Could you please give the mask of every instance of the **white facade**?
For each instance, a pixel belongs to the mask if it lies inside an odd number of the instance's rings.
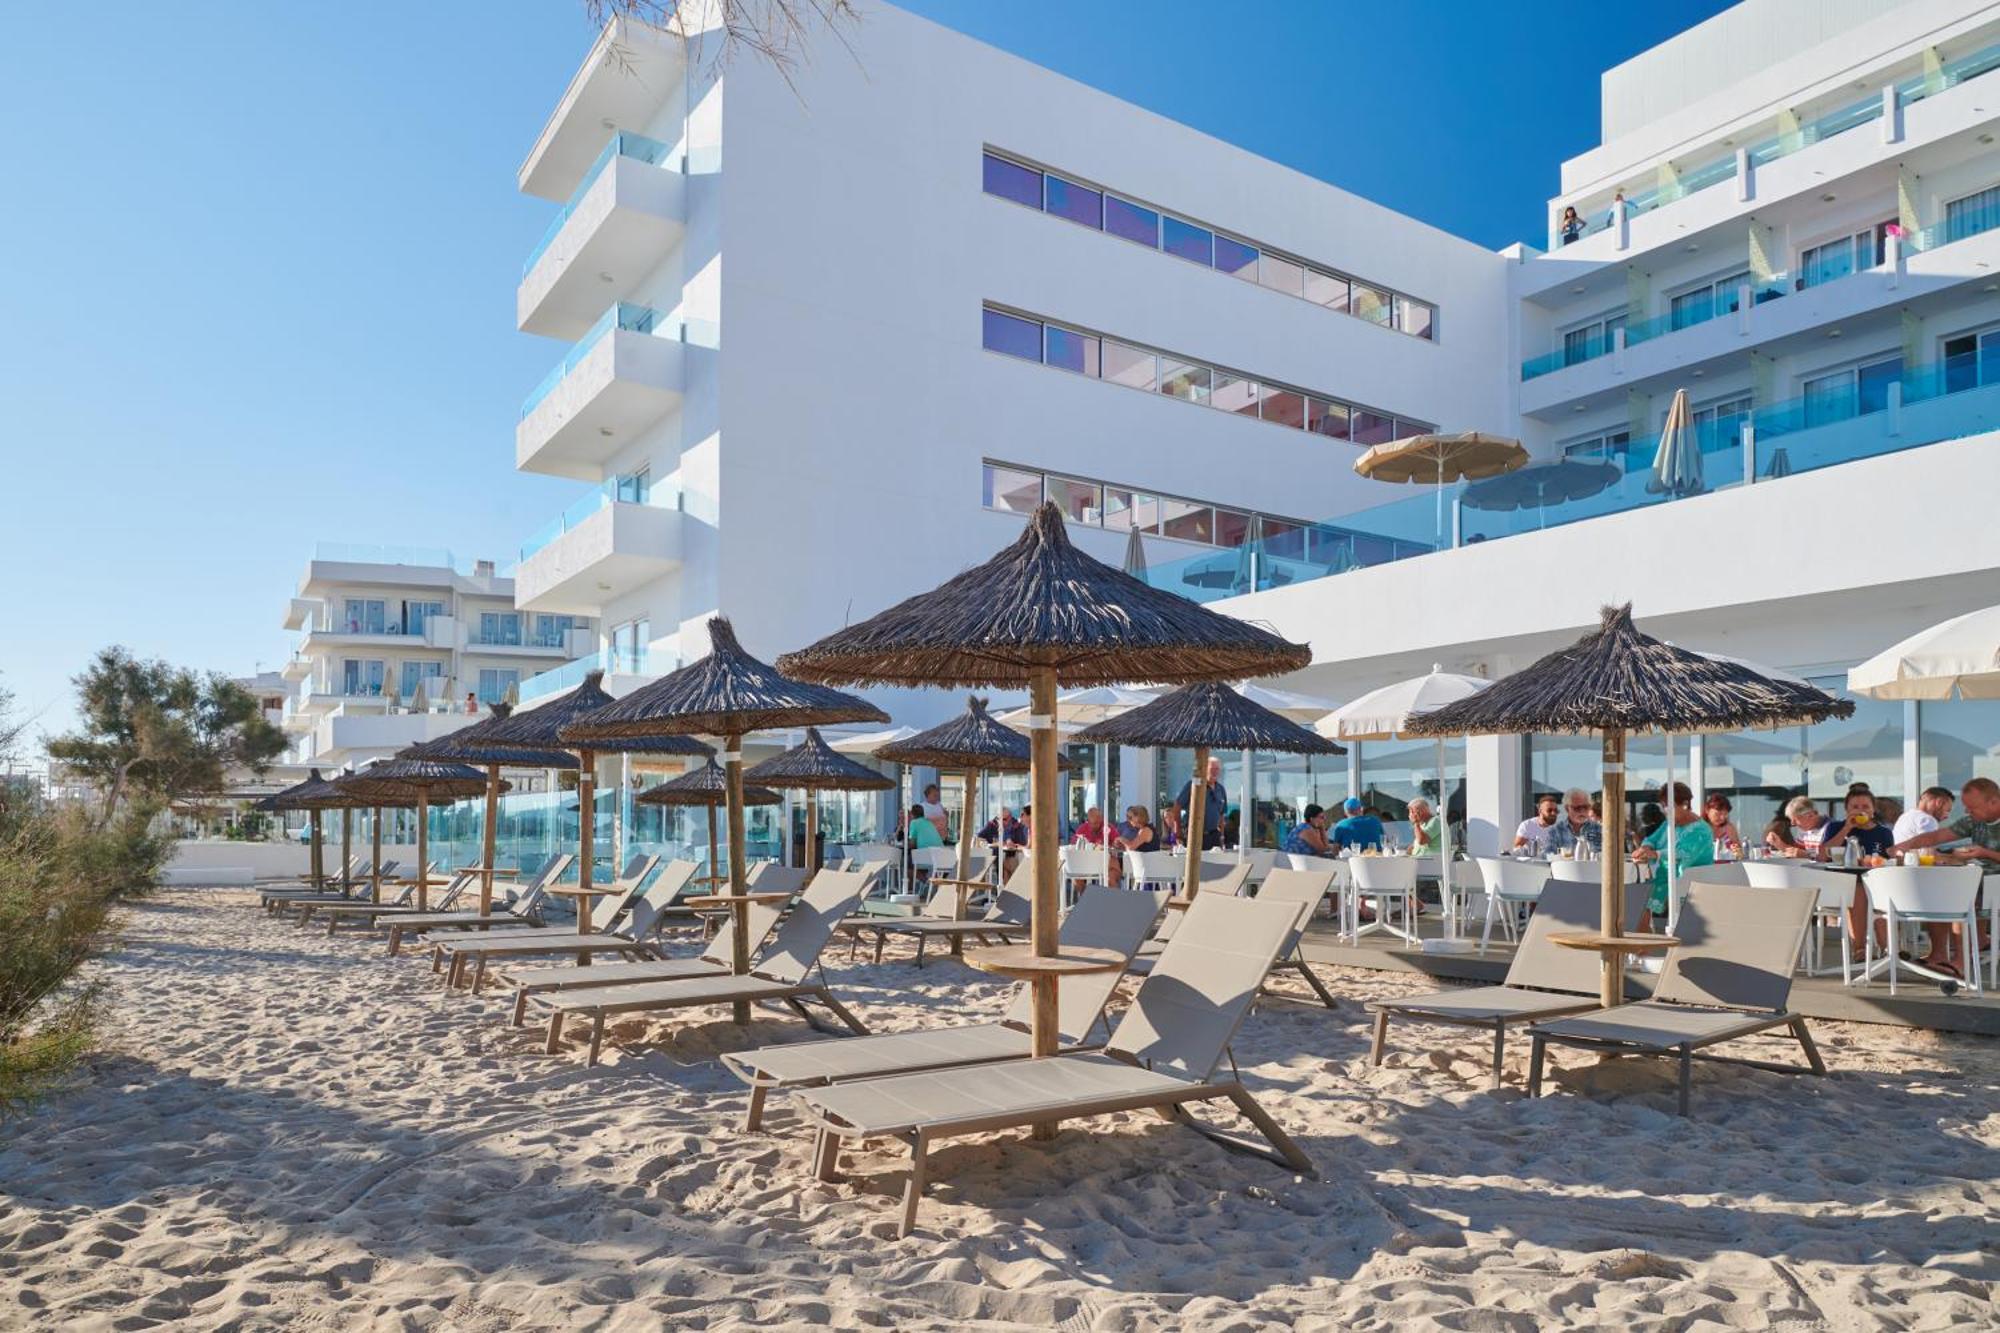
[[[525,686],[532,699],[607,664],[614,692],[706,650],[701,620],[723,610],[753,652],[769,657],[931,586],[1011,540],[1029,500],[1063,499],[1080,545],[1117,564],[1138,521],[1151,579],[1313,643],[1316,664],[1291,685],[1337,701],[1433,663],[1501,675],[1588,628],[1600,603],[1629,599],[1652,631],[1825,678],[1923,623],[1994,599],[2000,537],[1984,510],[2000,479],[2000,330],[2000,116],[2000,5],[1959,0],[1842,0],[1815,7],[1751,0],[1604,75],[1605,143],[1564,165],[1547,243],[1495,254],[882,4],[784,80],[756,59],[711,69],[712,46],[614,27],[589,55],[521,168],[521,189],[563,205],[516,292],[520,328],[559,340],[516,432],[518,466],[579,481],[579,501],[524,546],[516,591],[520,606],[595,617],[590,656]],[[1428,427],[1518,435],[1537,462],[1612,481],[1600,492],[1507,511],[1486,491],[1385,488],[1351,471],[1363,444]],[[1991,755],[1925,757],[1933,719],[1900,709],[1843,764],[1840,737],[1785,738],[1782,763],[1723,765],[1702,782],[1759,793],[1879,769],[1885,794],[1993,763]],[[1574,770],[1513,739],[1462,746],[1475,848],[1511,827],[1527,789]],[[1705,477],[1698,493],[1669,501],[1649,489],[1654,444],[1675,389],[1691,397]],[[926,725],[961,705],[937,691],[880,699],[903,722]],[[1330,787],[1370,785],[1366,747]],[[1190,238],[1207,237],[1207,262],[1180,257]]]
[[[294,655],[278,673],[287,684],[280,720],[295,742],[287,762],[330,770],[354,766],[457,729],[530,676],[579,653],[592,636],[587,619],[517,610],[513,580],[497,575],[491,562],[476,562],[460,572],[445,553],[423,554],[327,547],[309,563],[284,618],[284,628],[300,633]]]

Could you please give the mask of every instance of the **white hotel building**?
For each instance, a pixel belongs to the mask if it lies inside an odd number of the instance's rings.
[[[591,618],[594,654],[523,684],[529,702],[608,664],[614,689],[706,651],[701,621],[720,608],[760,656],[801,645],[989,556],[1044,496],[1065,504],[1080,544],[1116,564],[1139,528],[1152,580],[1312,643],[1315,665],[1285,685],[1336,700],[1434,665],[1498,676],[1585,632],[1603,602],[1630,600],[1651,632],[1826,679],[1916,627],[2000,598],[2000,384],[2000,84],[2000,4],[1955,0],[1750,0],[1603,75],[1603,145],[1564,165],[1544,249],[1489,251],[880,3],[785,79],[750,57],[716,70],[702,44],[614,26],[585,59],[519,171],[520,188],[562,208],[526,261],[516,298],[520,329],[551,338],[552,371],[523,404],[515,445],[520,469],[576,479],[579,501],[523,547],[513,594],[522,611]],[[1851,724],[1700,741],[1700,777],[1756,822],[1786,790],[1831,794],[1857,776],[1895,797],[1999,767],[2000,704],[1864,705]],[[1517,435],[1553,486],[1525,509],[1502,488],[1388,489],[1351,471],[1363,447],[1431,427]],[[1533,736],[1454,745],[1475,849],[1512,827],[1532,789],[1595,782],[1594,750]],[[1358,790],[1393,805],[1414,792],[1431,750],[1382,743],[1325,772],[1284,765],[1259,774],[1260,801],[1332,800]],[[1653,487],[1653,447],[1676,389],[1693,404],[1704,477],[1684,496]],[[1153,804],[1178,762],[1125,753],[1113,778],[1120,798]],[[883,698],[898,720],[927,725],[961,704],[937,692]],[[1660,769],[1657,739],[1634,758],[1640,781]],[[1583,224],[1566,244],[1559,220],[1573,204]]]

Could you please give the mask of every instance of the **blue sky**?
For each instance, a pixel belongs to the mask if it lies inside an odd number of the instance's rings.
[[[575,498],[575,485],[512,471],[517,405],[562,349],[513,330],[514,283],[555,206],[517,194],[514,170],[592,38],[579,0],[515,0],[417,7],[377,0],[329,6],[190,1],[78,12],[59,5],[15,7],[0,30],[0,121],[13,188],[0,221],[0,455],[0,682],[50,728],[69,723],[68,678],[103,644],[231,673],[278,666],[289,649],[279,618],[315,540],[397,543],[510,559],[518,540]],[[913,0],[907,7],[1020,55],[1488,246],[1535,236],[1561,160],[1596,142],[1598,72],[1726,6],[1711,0],[1629,6],[1500,6],[1464,0],[1399,5],[1269,0],[1070,3],[1066,0]]]

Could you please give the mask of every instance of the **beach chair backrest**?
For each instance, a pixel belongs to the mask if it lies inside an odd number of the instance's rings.
[[[1314,910],[1332,888],[1334,871],[1307,871],[1273,868],[1268,871],[1256,895],[1257,901],[1291,902],[1297,906],[1296,924],[1281,953],[1288,955],[1295,948]]]
[[[633,855],[628,861],[624,870],[613,884],[607,887],[610,898],[608,903],[600,905],[602,909],[593,909],[593,925],[601,929],[611,929],[618,925],[639,899],[662,858],[657,855]]]
[[[400,859],[390,859],[382,863],[378,874],[385,878],[390,877],[396,872],[400,865]]]
[[[1588,950],[1567,948],[1553,942],[1549,936],[1559,933],[1601,933],[1601,893],[1598,885],[1552,879],[1544,885],[1503,982],[1507,985],[1581,994],[1598,994],[1601,984],[1600,955]],[[1624,897],[1625,917],[1624,930],[1636,930],[1646,902],[1645,894],[1627,891]]]
[[[432,911],[449,910],[470,887],[479,882],[479,875],[471,872],[460,872],[453,875],[440,894],[430,900],[428,905]],[[415,888],[414,883],[405,891],[414,898]]]
[[[746,887],[757,893],[780,893],[797,894],[808,881],[809,875],[804,867],[784,865],[776,862],[763,862],[752,875],[746,876]]]
[[[1032,918],[1033,862],[1031,857],[1024,854],[995,897],[984,918],[990,922],[1026,925]]]
[[[746,910],[747,939],[753,956],[762,949],[765,941],[783,913],[783,904],[752,903]],[[708,942],[699,956],[706,961],[728,969],[732,964],[732,938],[733,922],[727,917],[723,917],[720,928]],[[760,892],[746,880],[746,888],[751,892]]]
[[[574,854],[562,854],[551,859],[537,876],[525,886],[507,909],[517,916],[531,917],[536,914],[547,897],[547,891],[550,886],[559,882],[575,860]]]
[[[1131,1057],[1145,1067],[1196,1081],[1207,1079],[1229,1045],[1297,920],[1294,903],[1235,898],[1203,891],[1186,910],[1184,922],[1154,963],[1151,971],[1111,1036],[1107,1049]]]
[[[1764,1010],[1782,1010],[1790,992],[1791,974],[1819,895],[1814,888],[1777,889],[1693,883],[1674,930],[1682,944],[1669,952],[1654,997],[1661,1001]]]
[[[1248,882],[1253,868],[1249,862],[1239,863],[1204,860],[1201,867],[1200,892],[1204,894],[1214,893],[1220,896],[1236,896],[1240,894]],[[1182,872],[1184,877],[1185,867],[1183,863]]]
[[[1088,947],[1110,949],[1130,959],[1165,908],[1167,893],[1092,886],[1083,893],[1060,927],[1059,942],[1063,948]],[[1083,1041],[1092,1030],[1123,974],[1121,970],[1077,974],[1063,979],[1058,998],[1059,1031],[1064,1042],[1074,1044]],[[1032,1021],[1031,987],[1018,987],[1003,1021],[1018,1028],[1028,1030]]]
[[[650,870],[640,879],[646,886],[630,900],[630,914],[623,933],[631,939],[642,941],[649,939],[658,927],[660,920],[693,879],[698,864],[690,859],[677,859],[660,866],[656,874]],[[661,860],[658,856],[650,858],[656,865]]]
[[[837,924],[855,908],[866,884],[866,874],[859,872],[821,870],[795,903],[753,971],[759,977],[787,984],[801,983],[831,937]]]

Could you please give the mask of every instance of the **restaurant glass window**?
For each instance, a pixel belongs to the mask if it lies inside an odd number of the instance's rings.
[[[983,504],[985,508],[1025,514],[1032,512],[1042,501],[1042,474],[987,463],[983,470]]]
[[[1101,371],[1102,379],[1150,392],[1155,388],[1158,357],[1152,352],[1107,339],[1101,339]]]
[[[1204,544],[1213,544],[1214,525],[1213,512],[1210,507],[1176,499],[1162,499],[1160,533],[1167,537]]]
[[[1214,257],[1214,236],[1210,231],[1170,215],[1164,215],[1162,221],[1163,247],[1167,253],[1206,266],[1212,265]]]
[[[1389,293],[1354,280],[1351,284],[1349,311],[1355,316],[1376,324],[1386,325],[1390,324],[1392,309]]]
[[[1249,282],[1257,282],[1258,276],[1259,250],[1255,247],[1219,233],[1214,236],[1214,268]]]
[[[1303,428],[1305,420],[1305,397],[1298,392],[1267,384],[1260,387],[1260,413],[1263,420],[1294,428]]]
[[[1159,392],[1192,402],[1205,404],[1209,402],[1211,389],[1211,370],[1206,366],[1162,356],[1160,364]]]
[[[1040,361],[1042,356],[1042,327],[1040,323],[986,307],[983,311],[983,345],[985,349],[1032,361]]]
[[[1046,328],[1046,349],[1045,360],[1048,365],[1091,377],[1097,377],[1099,373],[1099,338],[1050,324]]]
[[[1067,180],[1054,174],[1047,174],[1045,178],[1046,190],[1045,212],[1096,229],[1102,228],[1102,196],[1099,191]]]
[[[1258,390],[1256,382],[1218,369],[1214,374],[1211,405],[1222,410],[1252,417],[1257,416]]]
[[[1304,270],[1301,264],[1267,253],[1262,254],[1259,264],[1258,279],[1261,285],[1293,296],[1302,295]]]
[[[1976,776],[2000,781],[2000,700],[1950,700],[1919,704],[1919,786],[1942,786],[1951,791],[1956,801],[1965,783]],[[1961,804],[1954,807],[1954,818],[1965,814]]]
[[[986,193],[1011,200],[1038,210],[1042,207],[1043,195],[1042,173],[1007,159],[988,153],[983,156],[983,188]]]
[[[1160,214],[1153,210],[1107,193],[1103,199],[1104,213],[1104,231],[1155,249],[1159,246]]]
[[[1798,727],[1773,730],[1723,733],[1704,736],[1703,785],[1705,792],[1720,792],[1730,801],[1732,818],[1748,844],[1756,845],[1787,799],[1801,791],[1802,753]]]
[[[1308,268],[1305,273],[1303,294],[1306,299],[1343,312],[1347,310],[1349,299],[1349,282],[1347,278],[1320,270]]]
[[[1050,475],[1045,478],[1046,498],[1060,507],[1068,521],[1096,527],[1102,507],[1102,490],[1097,484],[1076,479]]]
[[[1907,802],[1902,779],[1903,740],[1903,704],[1899,701],[1880,701],[1846,693],[1844,675],[1811,678],[1811,683],[1839,698],[1851,699],[1857,707],[1853,716],[1775,733],[1795,738],[1804,762],[1806,794],[1821,802],[1830,813],[1852,783],[1865,782],[1876,795]]]
[[[1373,806],[1387,824],[1408,821],[1408,802],[1420,794],[1437,806],[1439,799],[1438,749],[1434,742],[1358,741],[1360,753],[1360,798],[1366,806]],[[1445,744],[1445,789],[1448,794],[1447,807],[1455,824],[1463,822],[1465,806],[1465,740],[1452,738]],[[1398,832],[1399,842],[1406,847],[1411,839],[1408,828]],[[1454,838],[1461,847],[1463,838]]]
[[[1953,393],[1985,385],[2000,383],[2000,329],[1954,335],[1942,341],[1941,350],[1944,367],[1944,392]]]

